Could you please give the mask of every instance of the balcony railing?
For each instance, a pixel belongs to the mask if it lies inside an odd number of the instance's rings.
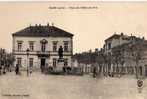
[[[35,51],[30,51],[29,54],[32,55],[37,55],[41,57],[41,56],[45,56],[48,57],[54,55],[58,56],[56,55],[58,55],[58,51],[40,51],[42,50],[38,51],[34,50]],[[24,50],[20,51],[16,50],[13,50],[13,53],[16,54],[26,55],[26,51]],[[63,52],[63,55],[72,55],[72,51],[67,51],[69,52]]]
[[[37,51],[38,58],[39,57],[49,57],[50,55],[50,51]]]
[[[37,54],[50,54],[50,51],[37,51]]]

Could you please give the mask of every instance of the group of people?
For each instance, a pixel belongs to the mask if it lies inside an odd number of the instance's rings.
[[[4,65],[0,65],[0,75],[6,74],[7,72],[11,72],[12,70],[10,66]],[[17,64],[16,63],[15,70],[16,75],[20,75],[21,74],[20,69],[20,68],[19,64]],[[27,74],[31,74],[32,73],[32,69],[27,69]]]
[[[7,73],[5,72],[11,72],[11,67],[8,65],[0,65],[0,75],[5,74]]]

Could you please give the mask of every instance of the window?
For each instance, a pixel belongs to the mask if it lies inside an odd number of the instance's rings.
[[[64,51],[67,52],[68,52],[68,41],[64,41]]]
[[[33,51],[34,49],[34,42],[32,41],[30,41],[29,44],[30,51]]]
[[[17,62],[18,66],[21,66],[22,64],[22,58],[17,58]]]
[[[57,51],[57,41],[53,41],[53,50],[54,52]]]
[[[33,67],[33,58],[29,58],[29,67]]]
[[[21,51],[22,49],[22,41],[18,41],[17,43],[17,47],[18,51]]]
[[[41,51],[45,52],[46,48],[46,43],[47,45],[48,41],[44,39],[40,41],[41,45]]]
[[[108,43],[108,49],[111,49],[111,43]]]
[[[53,67],[56,67],[56,58],[53,58]]]
[[[44,43],[42,43],[41,46],[41,51],[45,52],[46,48],[46,44]]]
[[[68,66],[68,59],[65,59],[64,62],[64,66]]]

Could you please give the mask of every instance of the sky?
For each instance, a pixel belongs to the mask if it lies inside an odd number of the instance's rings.
[[[80,52],[87,51],[90,49],[94,50],[95,48],[99,48],[103,47],[104,41],[106,39],[115,33],[121,34],[120,33],[122,32],[127,35],[134,35],[147,38],[147,2],[93,2],[63,2],[59,1],[61,2],[0,2],[0,23],[1,21],[0,28],[0,47],[4,48],[8,51],[11,52],[12,48],[12,33],[14,33],[22,29],[31,25],[40,24],[46,25],[47,23],[51,24],[54,23],[54,25],[71,33],[74,34],[73,41],[73,47],[74,53],[78,53]],[[76,9],[72,9],[69,7],[83,7],[83,6],[88,8],[89,7],[97,7],[95,8],[85,9],[81,8]],[[57,7],[54,10],[53,7]]]

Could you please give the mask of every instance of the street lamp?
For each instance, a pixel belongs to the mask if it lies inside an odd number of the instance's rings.
[[[26,51],[27,57],[27,76],[29,76],[29,60],[28,59],[29,55],[29,51],[30,51],[28,47]]]

